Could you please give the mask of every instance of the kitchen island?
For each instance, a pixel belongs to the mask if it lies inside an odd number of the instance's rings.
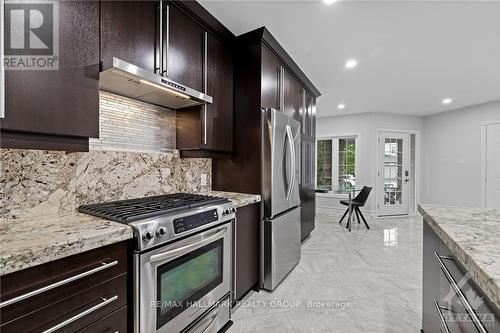
[[[423,321],[422,326],[424,332],[452,331],[457,328],[465,332],[500,332],[500,212],[490,209],[455,207],[421,204],[418,209],[424,218],[423,275]]]

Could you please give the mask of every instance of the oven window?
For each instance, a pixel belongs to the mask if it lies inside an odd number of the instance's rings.
[[[158,267],[157,272],[157,297],[159,304],[157,311],[157,329],[165,324],[216,287],[222,283],[223,275],[223,238],[214,242],[195,250],[190,253]]]

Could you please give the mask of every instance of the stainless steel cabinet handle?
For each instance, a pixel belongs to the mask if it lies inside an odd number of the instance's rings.
[[[204,62],[203,66],[204,70],[203,76],[204,78],[204,93],[207,94],[208,90],[208,33],[204,31]],[[203,136],[202,140],[203,144],[207,144],[207,104],[205,103],[203,107]]]
[[[43,333],[51,333],[56,331],[81,318],[109,304],[118,299],[118,295],[116,295],[112,297],[107,299],[106,298],[102,298],[102,302],[76,315],[42,332]]]
[[[439,263],[441,269],[451,286],[459,298],[472,320],[476,327],[480,333],[488,333],[487,331],[477,316],[477,315],[465,296],[462,291],[445,265],[442,259],[451,259],[448,257],[441,257],[436,251],[434,253]]]
[[[166,7],[166,16],[165,14],[166,22],[166,30],[165,45],[164,47],[163,34],[163,1],[160,0],[160,56],[161,60],[160,61],[160,73],[161,75],[165,74],[168,78],[169,72],[168,60],[169,56],[169,35],[170,31],[169,22],[170,19],[169,14],[169,10],[170,6],[168,4]]]
[[[434,301],[434,304],[436,308],[438,314],[441,322],[441,326],[444,328],[445,332],[446,333],[450,333],[450,331],[445,320],[443,315],[441,311],[441,309],[445,309],[439,305],[437,301]]]
[[[158,70],[159,74],[162,74],[163,68],[163,1],[161,0],[159,2],[159,55],[158,68],[154,71]]]
[[[102,263],[102,265],[93,269],[84,272],[66,279],[57,282],[38,289],[0,303],[0,308],[7,306],[34,296],[58,287],[69,283],[90,275],[109,268],[118,264],[118,261],[114,261],[109,263]]]
[[[215,240],[221,236],[227,231],[227,227],[221,228],[223,229],[218,229],[215,233],[208,237],[201,240],[181,247],[151,256],[150,258],[150,262],[155,262],[175,257],[180,255],[184,253],[190,252],[194,248],[201,247]]]

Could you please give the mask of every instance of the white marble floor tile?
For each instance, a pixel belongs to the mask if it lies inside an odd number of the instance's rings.
[[[345,333],[388,332],[419,332],[421,321],[422,255],[422,219],[417,216],[379,219],[368,219],[371,230],[366,230],[363,224],[354,223],[352,233],[346,230],[344,221],[343,226],[338,224],[339,216],[322,214],[317,220],[316,228],[309,239],[303,244],[301,261],[294,270],[272,293],[264,292],[254,293],[247,299],[245,304],[236,310],[232,317],[234,325],[228,332],[341,332]]]

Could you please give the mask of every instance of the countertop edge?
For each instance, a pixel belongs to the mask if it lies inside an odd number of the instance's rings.
[[[483,292],[495,305],[500,310],[500,281],[496,280],[489,276],[489,274],[483,270],[461,245],[452,238],[426,210],[426,204],[418,204],[418,210],[421,214],[426,222],[436,233],[463,267],[467,270],[475,284],[479,286]]]
[[[121,231],[116,231],[110,232],[113,236],[105,237],[110,233],[103,233],[102,235],[80,239],[75,241],[71,240],[66,242],[56,242],[43,248],[39,247],[27,250],[14,256],[2,257],[0,263],[0,276],[6,275],[37,266],[62,259],[70,256],[97,249],[109,245],[128,240],[133,238],[133,232],[132,228],[126,227]],[[27,256],[31,256],[34,260],[26,261]],[[52,255],[40,255],[41,252],[49,253]]]

